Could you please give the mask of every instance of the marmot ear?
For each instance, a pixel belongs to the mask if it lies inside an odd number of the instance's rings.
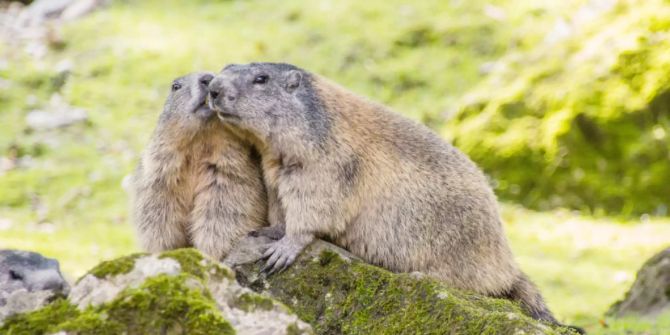
[[[297,89],[301,85],[302,75],[299,71],[295,70],[291,70],[286,76],[286,84],[285,88],[287,92],[291,93]]]

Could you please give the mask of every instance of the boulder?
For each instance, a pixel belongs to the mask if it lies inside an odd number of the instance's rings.
[[[36,311],[8,318],[0,328],[0,333],[23,334],[45,333],[50,334],[235,334],[516,334],[573,334],[572,330],[541,323],[523,314],[519,307],[510,301],[490,298],[453,289],[440,282],[418,273],[397,274],[365,263],[340,248],[323,241],[317,241],[308,247],[291,267],[280,273],[269,276],[260,272],[262,261],[258,261],[269,240],[263,237],[248,237],[221,263],[210,260],[194,249],[183,249],[157,254],[135,254],[100,264],[77,281],[67,299],[59,299]]]
[[[43,306],[56,297],[66,295],[69,289],[69,285],[60,272],[58,261],[45,257],[39,253],[17,250],[0,250],[0,322],[7,317],[15,314],[33,311]]]
[[[248,263],[259,258],[267,239],[248,237],[224,262],[232,266],[240,283],[259,293],[270,295],[287,305],[303,320],[311,324],[317,334],[572,334],[572,330],[543,324],[523,314],[518,306],[507,300],[495,299],[453,289],[442,283],[418,273],[398,274],[364,263],[346,251],[324,241],[317,241],[307,248],[293,265],[283,272],[269,276],[260,273],[261,262]]]
[[[30,129],[41,131],[67,127],[73,125],[73,124],[84,123],[88,120],[88,114],[85,110],[71,106],[58,94],[54,94],[51,98],[48,105],[44,110],[33,110],[26,115],[26,123]]]
[[[301,320],[283,304],[239,285],[230,269],[206,258],[195,249],[182,249],[155,255],[137,254],[102,263],[94,268],[76,282],[67,299],[59,299],[36,311],[9,317],[0,328],[0,333],[23,334],[250,334],[313,334],[310,326]]]
[[[618,317],[629,315],[634,315],[652,317],[659,315],[661,312],[670,310],[670,248],[667,248],[654,256],[646,262],[638,272],[634,283],[623,299],[612,305],[607,314],[611,316]]]

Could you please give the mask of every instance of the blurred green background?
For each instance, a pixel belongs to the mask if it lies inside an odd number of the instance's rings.
[[[560,320],[580,325],[597,334],[670,334],[670,314],[651,320],[634,319],[612,320],[603,316],[609,305],[622,297],[642,262],[670,243],[670,163],[670,2],[659,0],[497,0],[429,0],[406,2],[393,0],[237,1],[126,1],[118,1],[81,19],[49,27],[45,52],[35,53],[21,43],[0,43],[0,246],[35,250],[60,260],[65,273],[75,279],[99,261],[138,250],[128,218],[128,199],[121,182],[133,169],[153,129],[173,77],[197,70],[217,71],[229,62],[272,61],[289,62],[320,74],[426,124],[468,154],[489,174],[502,203],[507,232],[520,264],[538,284]],[[53,130],[29,126],[29,113],[63,105],[85,109],[87,120]]]

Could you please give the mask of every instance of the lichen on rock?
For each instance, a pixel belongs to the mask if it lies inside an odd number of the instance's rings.
[[[260,273],[260,259],[269,239],[261,237],[246,237],[221,265],[193,249],[181,249],[158,254],[137,254],[102,263],[79,280],[67,299],[60,299],[36,311],[10,317],[0,327],[1,334],[183,334],[465,334],[573,334],[570,329],[544,324],[524,315],[520,308],[510,301],[490,298],[457,290],[420,273],[397,274],[365,263],[341,248],[323,241],[316,241],[305,250],[293,265],[283,272],[269,276]],[[235,267],[235,273],[224,263]]]
[[[53,333],[66,334],[175,334],[179,333],[198,334],[242,334],[257,333],[280,334],[311,334],[311,328],[281,303],[260,295],[237,284],[231,270],[207,258],[194,249],[180,249],[156,255],[138,254],[103,263],[82,277],[73,288],[68,299],[60,299],[36,311],[10,317],[0,327],[0,333],[19,334]]]
[[[307,248],[293,265],[283,272],[271,276],[259,275],[260,264],[256,263],[235,266],[239,281],[259,292],[267,293],[284,303],[294,310],[301,319],[310,323],[318,334],[549,334],[571,334],[572,330],[543,324],[523,314],[518,306],[506,300],[494,299],[453,289],[440,282],[425,276],[413,274],[396,274],[380,268],[363,263],[343,250],[323,241],[317,241]]]

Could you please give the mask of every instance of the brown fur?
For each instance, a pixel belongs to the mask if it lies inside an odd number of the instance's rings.
[[[409,120],[378,104],[356,95],[329,81],[288,64],[255,63],[227,66],[210,84],[210,104],[226,122],[254,133],[263,146],[263,166],[268,192],[274,193],[285,220],[285,235],[266,252],[271,271],[279,270],[291,264],[298,253],[316,237],[324,237],[371,263],[399,272],[420,271],[460,288],[492,296],[517,300],[535,318],[556,323],[535,286],[523,274],[514,260],[502,227],[496,198],[484,175],[470,159],[424,126]]]
[[[240,238],[266,224],[267,209],[265,191],[261,175],[259,158],[251,144],[244,141],[214,117],[210,109],[194,111],[206,96],[206,85],[197,80],[207,74],[197,73],[176,80],[182,84],[181,90],[170,93],[163,113],[133,178],[134,203],[134,219],[141,244],[146,251],[155,252],[183,247],[193,246],[216,259],[222,259]]]

